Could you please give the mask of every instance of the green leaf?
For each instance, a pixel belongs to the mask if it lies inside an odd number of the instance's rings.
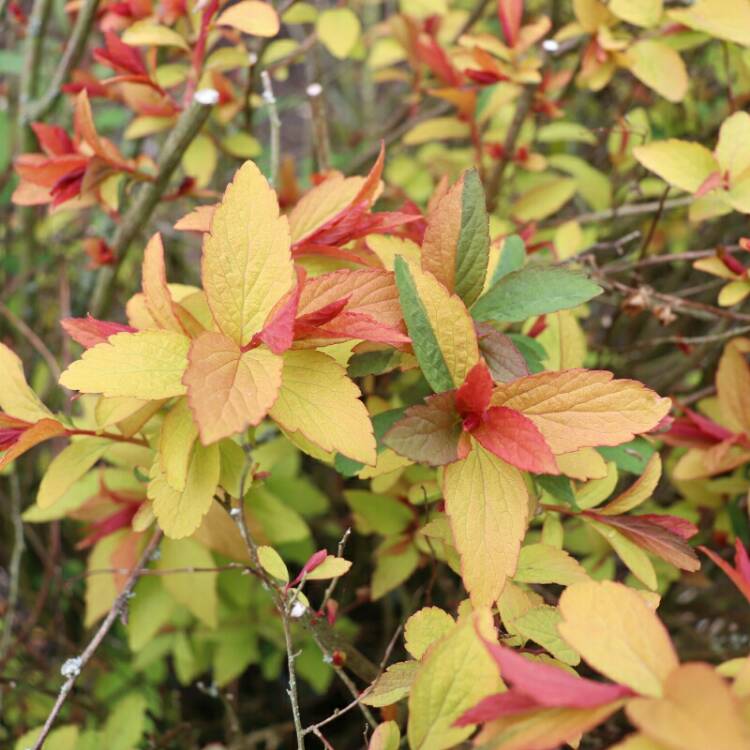
[[[602,292],[601,288],[583,274],[555,266],[531,265],[509,274],[493,285],[474,305],[471,310],[474,319],[480,322],[491,320],[502,322],[519,322],[538,315],[575,307],[588,301]]]
[[[646,439],[638,437],[630,442],[613,447],[600,447],[596,449],[606,461],[615,463],[619,470],[638,475],[642,473],[655,450],[654,446]]]
[[[461,200],[461,220],[455,260],[455,292],[470,306],[481,293],[488,263],[490,239],[484,189],[476,169],[470,169],[464,176]]]
[[[519,270],[523,267],[526,256],[525,244],[520,236],[516,235],[510,235],[504,239],[499,260],[495,267],[491,281],[491,286],[507,275],[511,273]]]
[[[524,357],[531,375],[545,370],[544,361],[547,357],[547,353],[543,345],[536,340],[528,336],[521,334],[509,333],[508,336]]]
[[[137,746],[144,732],[147,706],[146,698],[140,693],[132,692],[120,700],[108,717],[105,724],[101,740],[101,747],[110,750],[131,750]]]
[[[534,479],[542,489],[552,496],[554,500],[558,501],[560,500],[574,508],[578,508],[570,480],[566,477],[561,475],[557,476],[553,475],[537,475]]]
[[[378,455],[387,447],[383,441],[383,437],[390,429],[404,414],[406,408],[398,408],[379,413],[372,418],[373,430],[376,441],[376,448]],[[347,477],[352,477],[357,475],[365,466],[364,464],[353,460],[341,454],[336,454],[334,466],[339,473]]]

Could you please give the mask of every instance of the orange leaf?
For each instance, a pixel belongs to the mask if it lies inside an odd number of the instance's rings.
[[[142,286],[146,305],[158,327],[182,333],[183,329],[175,313],[173,301],[167,286],[166,271],[164,261],[164,250],[160,234],[156,233],[149,241],[144,251],[142,267]]]
[[[18,440],[7,449],[0,458],[0,469],[2,469],[11,462],[38,444],[50,439],[56,437],[66,434],[66,428],[54,419],[42,419],[28,429],[22,432]]]

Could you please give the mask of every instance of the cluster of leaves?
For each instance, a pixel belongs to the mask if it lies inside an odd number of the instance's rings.
[[[17,611],[22,545],[16,536],[0,655],[14,690],[2,690],[4,735],[17,750],[36,749],[250,746],[357,745],[367,724],[369,750],[430,750],[473,745],[501,750],[545,750],[592,741],[622,750],[740,750],[750,745],[748,642],[736,633],[730,652],[684,650],[670,607],[709,586],[699,553],[726,574],[731,608],[750,600],[748,493],[750,489],[750,340],[731,324],[750,320],[737,308],[749,294],[742,214],[750,213],[750,114],[750,0],[699,0],[688,7],[665,7],[660,0],[574,0],[569,10],[518,0],[484,3],[402,0],[398,8],[365,2],[321,8],[307,2],[83,2],[63,61],[69,121],[48,119],[31,70],[19,77],[19,133],[8,198],[8,303],[0,311],[18,333],[0,344],[0,464],[14,498],[16,529],[27,529],[42,567],[27,574],[40,591],[32,612]],[[282,159],[275,85],[294,99],[297,60],[311,73],[357,69],[365,119],[375,114],[367,87],[402,111],[380,142],[367,122],[357,156],[342,156],[355,137],[320,105],[325,86],[307,78],[313,160]],[[120,636],[104,664],[87,667],[91,653],[63,665],[64,688],[58,703],[35,638],[62,656],[54,629],[98,628],[94,646],[114,627]],[[50,11],[48,0],[36,0],[29,21],[21,4],[11,3],[14,22],[27,36],[26,62],[41,67],[33,26]],[[640,374],[622,350],[664,325],[675,327]],[[59,315],[33,300],[34,285],[49,292],[51,262],[62,262]],[[726,90],[710,108],[687,70],[704,65]],[[37,628],[52,586],[84,599]],[[629,215],[645,241],[631,257],[616,231]],[[686,280],[694,269],[720,279],[697,287],[707,301],[692,301]],[[66,699],[82,668],[90,689],[81,704]],[[674,259],[676,282],[639,275]],[[72,245],[84,247],[90,263],[68,276]],[[31,347],[45,357],[33,370],[15,352]],[[711,248],[680,253],[700,231]],[[46,551],[35,525],[48,524],[54,544]],[[351,702],[334,710],[337,679]],[[608,268],[595,253],[614,249],[618,257]],[[332,168],[331,139],[341,146]]]

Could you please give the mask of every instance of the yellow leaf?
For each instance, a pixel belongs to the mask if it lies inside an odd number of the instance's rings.
[[[420,246],[412,240],[391,235],[372,234],[366,238],[366,242],[369,248],[376,254],[386,270],[393,271],[395,258],[398,254],[404,256],[407,260],[418,263],[421,256]]]
[[[545,319],[546,327],[537,337],[537,341],[542,345],[547,353],[547,357],[544,361],[546,370],[562,370],[582,367],[584,362],[587,351],[585,334],[575,315],[569,310],[562,310],[555,313],[547,314]]]
[[[511,208],[511,215],[519,221],[526,222],[545,219],[563,207],[575,194],[577,187],[576,180],[569,178],[559,178],[548,180],[524,192],[515,202]]]
[[[68,489],[93,467],[111,444],[110,440],[94,437],[83,437],[73,441],[56,456],[49,465],[40,483],[36,501],[38,506],[43,509],[50,507],[62,497]]]
[[[158,456],[154,463],[147,492],[153,503],[153,510],[160,527],[167,536],[174,539],[189,536],[198,528],[212,503],[220,475],[220,454],[217,444],[205,447],[196,441],[190,460],[184,489],[180,491],[175,490],[168,484],[160,466]]]
[[[9,447],[4,451],[0,457],[0,470],[4,469],[7,465],[26,452],[37,445],[48,440],[66,434],[66,428],[60,423],[54,419],[43,419],[23,431],[19,438]]]
[[[652,495],[661,477],[662,465],[659,453],[654,452],[649,460],[641,475],[632,485],[598,511],[605,515],[616,515],[625,513],[641,504]]]
[[[264,545],[258,547],[258,557],[262,566],[266,572],[275,578],[286,583],[290,580],[288,570],[283,560],[276,550],[269,546]]]
[[[533,543],[521,548],[514,580],[523,583],[538,583],[543,584],[554,583],[567,586],[577,582],[589,580],[588,575],[578,561],[562,549],[539,543]]]
[[[186,389],[181,380],[187,365],[187,355],[190,342],[188,338],[175,332],[158,330],[147,330],[134,333],[120,333],[110,337],[107,341],[85,351],[80,359],[70,365],[60,378],[60,383],[67,388],[85,393],[99,393],[108,397],[122,396],[150,400],[167,398],[184,394]]]
[[[124,132],[124,138],[128,140],[134,140],[167,130],[173,127],[175,123],[175,118],[170,116],[140,116],[133,119]]]
[[[598,0],[573,0],[573,9],[576,17],[583,30],[588,33],[594,33],[598,30],[600,26],[609,26],[614,19],[606,5]]]
[[[183,37],[179,34],[166,26],[156,24],[148,20],[141,20],[134,23],[128,27],[122,35],[121,39],[125,43],[132,46],[174,46],[179,47],[185,50],[189,50],[189,46]]]
[[[86,576],[85,613],[84,624],[89,627],[109,611],[117,595],[117,588],[113,574],[96,574]],[[105,537],[96,543],[88,556],[87,565],[87,571],[107,569],[113,567],[112,558],[113,553],[128,531],[120,530]]]
[[[372,425],[366,408],[360,399],[359,388],[346,376],[346,370],[328,355],[312,350],[292,350],[285,353],[282,375],[282,385],[277,399],[269,413],[286,431],[297,432],[325,451],[337,451],[353,460],[370,465],[375,465],[376,448]]]
[[[730,41],[746,46],[750,46],[750,0],[697,0],[690,7],[668,11],[670,19],[711,36]]]
[[[372,690],[362,699],[362,703],[376,707],[389,706],[407,696],[409,692],[419,666],[418,662],[412,660],[404,662],[397,662],[389,666],[386,670],[375,682]]]
[[[612,372],[575,369],[566,371],[541,373],[496,386],[491,403],[519,410],[533,421],[540,430],[554,453],[568,453],[583,447],[614,446],[632,439],[635,435],[653,429],[670,410],[671,401],[658,395],[637,381],[621,379],[613,380]]]
[[[436,117],[419,122],[403,136],[403,143],[407,145],[416,145],[436,141],[451,139],[464,139],[470,137],[470,127],[467,123],[455,117]]]
[[[576,504],[581,508],[586,509],[594,507],[611,495],[617,485],[618,477],[618,472],[617,465],[613,462],[607,462],[605,466],[606,472],[604,477],[597,479],[593,479],[578,487],[575,492],[576,498]]]
[[[172,298],[168,288],[164,258],[164,250],[161,237],[157,232],[149,241],[144,251],[142,267],[142,286],[145,303],[151,316],[159,328],[183,333],[183,330],[175,314]]]
[[[2,374],[0,382],[0,411],[22,420],[34,423],[41,419],[52,417],[51,413],[29,386],[26,381],[21,360],[13,351],[4,344],[0,343],[0,370]]]
[[[616,682],[626,685],[642,695],[657,697],[661,695],[664,680],[678,665],[677,657],[665,627],[639,594],[623,584],[605,581],[578,583],[566,589],[560,598],[559,607],[564,621],[557,627],[563,638],[580,653],[590,666]]]
[[[735,112],[722,123],[716,148],[715,155],[722,171],[728,173],[731,181],[744,173],[750,166],[750,115],[745,112]]]
[[[741,704],[728,685],[708,664],[692,663],[680,666],[671,673],[664,684],[664,694],[661,699],[643,698],[630,701],[626,707],[627,716],[645,735],[673,750],[705,750],[711,748],[726,750],[746,750],[750,745],[750,730],[744,718]]]
[[[724,286],[720,291],[717,300],[719,305],[725,307],[730,307],[735,305],[744,300],[750,293],[750,283],[743,280],[741,281],[732,281]]]
[[[249,160],[238,170],[213,215],[210,233],[204,236],[202,264],[202,278],[210,309],[220,330],[241,346],[247,344],[255,333],[260,331],[273,308],[295,282],[287,218],[280,216],[277,196],[255,164]]]
[[[216,588],[218,573],[212,572],[193,573],[188,571],[183,573],[172,572],[161,577],[163,585],[175,601],[185,606],[202,622],[210,627],[216,627],[217,619],[218,598]],[[157,565],[157,569],[168,571],[187,568],[211,568],[216,565],[210,552],[202,545],[191,539],[176,540],[167,538],[163,540],[160,546],[160,555]]]
[[[528,492],[520,472],[475,442],[467,458],[446,466],[443,478],[443,493],[456,547],[460,555],[462,579],[475,607],[490,606],[499,596],[507,579],[515,573],[521,543],[526,530],[528,511]]]
[[[159,441],[159,457],[161,470],[166,481],[172,489],[179,491],[184,490],[194,444],[198,436],[198,430],[191,413],[186,399],[181,397],[165,417],[162,423]]]
[[[674,139],[654,142],[634,148],[633,153],[640,164],[656,174],[669,184],[691,193],[695,193],[708,177],[719,170],[719,166],[714,156],[706,147],[696,143]]]
[[[513,619],[511,626],[514,632],[520,635],[524,640],[529,639],[540,645],[554,657],[565,664],[572,666],[579,664],[580,657],[576,650],[570,647],[559,635],[557,627],[561,619],[559,611],[554,607],[542,604],[534,607]]]
[[[737,338],[728,343],[725,347],[720,360],[716,375],[716,385],[721,414],[727,427],[736,432],[750,432],[750,369],[744,355],[750,352],[750,339],[744,338]]]
[[[427,654],[420,667],[409,694],[409,714],[408,737],[410,750],[440,750],[456,746],[473,733],[473,727],[454,727],[452,723],[467,710],[485,697],[500,690],[502,686],[494,660],[490,656],[480,637],[494,641],[495,637],[490,610],[480,610],[460,623]]]
[[[345,574],[351,569],[352,562],[332,555],[329,555],[322,563],[306,575],[306,580],[324,580],[333,578],[337,578]]]
[[[663,42],[653,39],[643,39],[630,46],[625,55],[628,67],[632,74],[648,87],[652,89],[671,102],[679,102],[683,100],[688,90],[688,74],[684,63],[678,52]]]
[[[634,25],[646,28],[652,27],[660,21],[663,11],[663,4],[662,0],[612,0],[608,6],[609,10],[621,19],[626,21]]]
[[[591,448],[582,448],[576,451],[556,456],[557,464],[561,474],[580,481],[585,481],[591,479],[601,479],[607,476],[607,465],[602,456],[595,450]]]
[[[414,614],[407,620],[404,631],[405,646],[410,655],[416,659],[421,659],[431,645],[439,640],[454,628],[455,622],[452,616],[438,607],[424,607]]]
[[[189,363],[183,379],[187,389],[189,404],[199,428],[202,443],[206,445],[241,432],[249,425],[257,426],[266,415],[276,399],[280,389],[283,360],[263,345],[245,352],[230,338],[218,332],[205,332],[192,342],[188,357]]]
[[[333,56],[339,59],[345,59],[353,50],[359,40],[361,32],[361,26],[358,16],[351,9],[344,7],[326,9],[321,12],[316,21],[316,30],[318,38],[325,46]]]
[[[270,3],[257,0],[240,0],[242,1],[224,10],[215,21],[218,26],[229,26],[251,35],[262,37],[272,37],[279,33],[280,21],[277,12]]]
[[[643,735],[639,734],[631,734],[622,742],[611,747],[610,750],[672,750],[663,745],[655,742]]]
[[[181,164],[187,176],[194,178],[197,187],[204,187],[210,182],[218,161],[218,152],[213,140],[204,134],[199,134],[191,142],[182,157]],[[233,9],[238,6],[234,6],[229,10]]]

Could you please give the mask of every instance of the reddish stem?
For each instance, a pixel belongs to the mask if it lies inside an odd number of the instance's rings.
[[[199,35],[193,52],[192,67],[191,74],[187,83],[183,102],[183,106],[187,107],[192,99],[196,89],[204,63],[206,48],[207,37],[212,18],[218,10],[219,0],[209,0],[202,13]]]

